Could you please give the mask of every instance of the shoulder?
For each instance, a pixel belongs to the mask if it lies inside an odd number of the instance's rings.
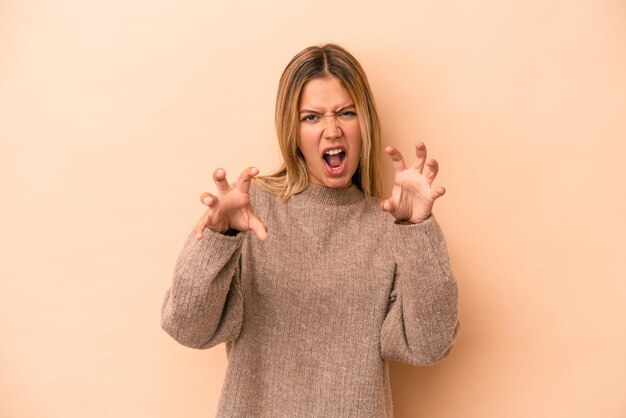
[[[374,196],[364,196],[361,205],[366,213],[370,216],[376,221],[385,223],[391,219],[388,213],[382,210],[381,206],[381,200]]]
[[[393,233],[395,224],[395,218],[390,214],[381,209],[381,201],[378,197],[370,196],[372,197],[364,196],[361,202],[352,208],[353,215],[359,219],[359,222],[362,228],[366,228],[370,231],[375,231],[385,237]]]
[[[255,210],[270,207],[280,202],[280,198],[276,195],[272,193],[265,188],[260,184],[259,180],[253,179],[251,183],[249,194],[251,204]]]

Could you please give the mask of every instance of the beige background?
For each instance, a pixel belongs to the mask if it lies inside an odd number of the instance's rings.
[[[461,293],[462,335],[449,358],[427,369],[392,363],[392,387],[398,417],[626,417],[626,339],[624,265],[626,195],[626,4],[623,0],[497,1],[400,1],[384,6],[379,2],[250,3],[113,0],[108,2],[3,0],[0,4],[0,185],[2,277],[0,283],[0,416],[10,418],[213,417],[226,365],[224,346],[203,352],[180,346],[160,329],[160,306],[183,240],[203,211],[197,196],[212,188],[211,171],[221,165],[231,174],[253,164],[267,174],[279,162],[273,127],[273,106],[278,77],[291,56],[309,44],[334,41],[351,50],[366,68],[380,109],[385,141],[410,154],[414,139],[422,139],[442,166],[437,182],[449,190],[434,209],[445,232]],[[385,183],[389,191],[391,167],[385,160]]]

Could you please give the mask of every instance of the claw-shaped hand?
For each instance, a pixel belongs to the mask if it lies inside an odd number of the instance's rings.
[[[391,146],[384,149],[392,159],[395,172],[395,179],[391,197],[381,202],[381,208],[390,213],[398,220],[413,223],[421,223],[430,216],[435,200],[445,194],[445,187],[432,188],[432,183],[438,173],[438,163],[433,159],[427,160],[426,146],[420,141],[416,141],[416,158],[413,164],[407,168],[400,152]]]
[[[226,172],[222,169],[215,170],[213,176],[219,195],[215,196],[207,192],[203,193],[200,198],[201,202],[209,207],[194,229],[196,233],[196,239],[202,240],[204,228],[208,227],[215,231],[223,233],[231,229],[239,231],[253,231],[260,240],[265,240],[267,236],[267,228],[254,212],[249,200],[249,191],[252,178],[258,174],[258,169],[251,167],[243,171],[240,176],[235,188],[231,187],[226,180]]]

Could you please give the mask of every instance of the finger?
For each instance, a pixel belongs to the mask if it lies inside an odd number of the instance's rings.
[[[259,173],[258,169],[254,167],[249,167],[243,171],[240,176],[237,185],[237,190],[243,193],[248,193],[250,188],[251,179]]]
[[[431,198],[434,200],[444,195],[446,191],[447,190],[443,187],[440,187],[431,191]]]
[[[219,168],[214,171],[213,176],[214,181],[217,187],[220,194],[224,194],[230,191],[230,187],[226,179],[226,173],[224,169]]]
[[[416,158],[412,166],[414,168],[415,168],[421,173],[423,169],[427,154],[425,145],[422,141],[417,141],[415,145],[416,149]]]
[[[406,167],[405,163],[401,154],[396,148],[390,146],[385,148],[385,150],[391,158],[394,167],[395,173],[398,173],[406,169]]]
[[[425,176],[429,184],[433,184],[432,183],[438,172],[439,168],[437,161],[433,159],[430,160],[426,162],[426,167],[424,173]]]
[[[393,212],[395,209],[395,204],[392,198],[388,198],[390,199],[383,200],[381,203],[381,209],[387,212]]]
[[[208,222],[208,210],[199,220],[194,228],[195,236],[196,240],[202,240],[204,235],[203,232]]]
[[[263,241],[267,238],[267,228],[256,215],[252,215],[249,222],[250,229],[254,232],[259,239]]]
[[[201,195],[200,199],[203,204],[209,207],[214,207],[217,202],[217,198],[213,195],[211,193],[205,192]]]

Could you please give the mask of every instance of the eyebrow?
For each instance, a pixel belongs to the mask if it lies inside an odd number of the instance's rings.
[[[319,114],[323,112],[321,112],[317,110],[307,109],[302,109],[298,112],[301,113],[315,113]],[[353,104],[347,104],[349,105],[345,105],[338,109],[337,112],[340,112],[347,109],[354,108],[355,108],[355,105]]]

